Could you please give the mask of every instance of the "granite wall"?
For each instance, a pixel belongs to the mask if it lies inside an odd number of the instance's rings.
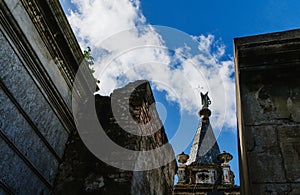
[[[236,80],[237,86],[237,101],[239,138],[241,181],[242,194],[300,194],[300,125],[300,58],[299,54],[300,50],[300,30],[290,31],[235,39]]]
[[[77,68],[83,59],[82,53],[71,30],[58,1],[45,1],[41,7],[40,1],[29,0],[29,1],[6,0],[0,2],[0,129],[0,194],[50,194],[52,191],[58,167],[62,160],[69,133],[75,130],[75,126],[72,115],[71,102],[72,82]]]

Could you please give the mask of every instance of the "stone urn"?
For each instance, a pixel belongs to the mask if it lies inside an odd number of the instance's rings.
[[[227,164],[231,159],[232,161],[233,156],[231,154],[224,151],[222,152],[224,153],[219,154],[217,158],[218,158],[218,160],[225,164]]]
[[[181,154],[177,155],[177,159],[179,163],[184,164],[186,163],[189,157],[189,155],[188,155],[183,152]]]

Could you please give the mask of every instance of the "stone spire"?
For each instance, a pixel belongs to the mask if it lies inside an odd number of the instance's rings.
[[[202,164],[213,163],[220,164],[220,163],[217,157],[220,153],[219,147],[216,141],[216,139],[210,124],[209,119],[210,114],[211,116],[211,112],[208,108],[208,107],[211,103],[211,102],[208,96],[208,92],[205,94],[201,94],[202,109],[199,111],[199,115],[201,119],[196,134],[194,138],[193,144],[191,148],[189,158],[187,162],[187,165],[194,164]]]

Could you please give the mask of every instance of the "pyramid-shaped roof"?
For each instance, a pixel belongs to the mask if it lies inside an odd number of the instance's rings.
[[[208,93],[204,94],[201,93],[202,103],[203,106],[199,113],[201,120],[198,126],[198,128],[194,138],[193,144],[191,148],[189,158],[187,162],[187,165],[194,163],[201,164],[214,163],[219,164],[219,159],[218,161],[217,157],[220,153],[219,147],[215,137],[214,133],[210,124],[209,117],[211,113],[208,107],[211,102],[207,94]]]

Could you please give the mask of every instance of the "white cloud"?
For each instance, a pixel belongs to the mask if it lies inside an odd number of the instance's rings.
[[[225,46],[217,42],[213,35],[189,37],[195,41],[196,47],[192,47],[188,44],[183,42],[181,46],[171,48],[163,36],[158,33],[156,28],[146,24],[146,20],[140,11],[139,6],[139,1],[118,0],[116,4],[114,0],[74,0],[73,3],[77,5],[78,12],[71,12],[68,18],[71,25],[79,39],[80,45],[84,48],[90,46],[96,59],[95,64],[96,75],[101,82],[100,89],[102,94],[109,95],[115,88],[123,86],[128,82],[140,79],[146,79],[151,81],[156,90],[166,90],[168,100],[178,102],[182,110],[191,113],[197,113],[200,106],[200,100],[199,93],[196,88],[200,85],[203,92],[209,91],[209,94],[213,102],[211,106],[213,113],[212,117],[215,122],[215,129],[220,127],[224,124],[228,127],[235,128],[236,124],[234,94],[234,81],[230,76],[233,72],[233,63],[232,59],[226,60],[222,60],[225,53]],[[180,37],[174,36],[173,42],[180,41]],[[173,36],[173,30],[169,29],[169,36]]]
[[[69,21],[77,36],[81,39],[81,43],[87,44],[88,43],[92,43],[97,46],[104,40],[108,38],[112,35],[121,31],[134,28],[138,24],[142,24],[145,22],[145,18],[140,14],[139,7],[139,1],[134,2],[127,0],[71,0],[77,7],[78,12],[71,11],[68,17]]]

